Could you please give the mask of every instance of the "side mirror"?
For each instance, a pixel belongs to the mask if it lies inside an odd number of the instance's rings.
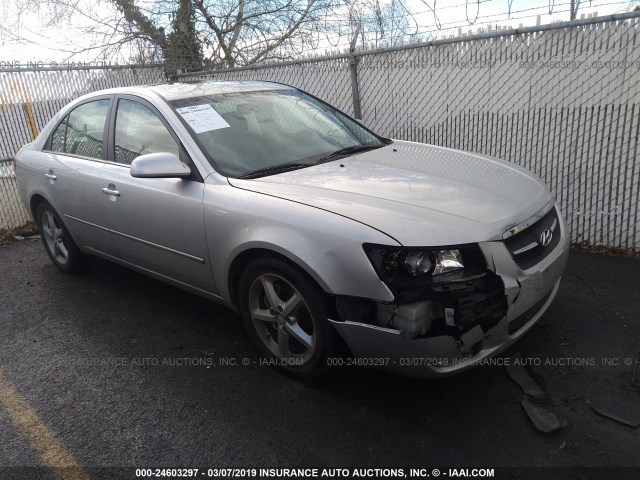
[[[179,158],[174,154],[166,152],[161,152],[142,155],[135,158],[130,165],[130,173],[132,177],[141,178],[167,178],[186,177],[190,175],[191,171],[189,167],[179,160]]]

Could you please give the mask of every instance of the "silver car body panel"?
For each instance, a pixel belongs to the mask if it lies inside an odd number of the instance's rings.
[[[397,245],[389,236],[373,228],[334,213],[270,195],[234,188],[226,179],[215,174],[206,179],[204,203],[206,231],[212,268],[222,296],[226,299],[231,299],[228,275],[232,262],[239,255],[254,249],[268,250],[285,256],[302,268],[328,293],[374,299],[378,301],[392,301],[394,297],[388,287],[379,279],[362,247],[363,242]]]
[[[170,85],[123,88],[97,92],[74,101],[53,118],[36,139],[17,154],[17,175],[21,197],[28,208],[34,195],[40,195],[60,213],[80,248],[234,308],[234,286],[228,283],[234,261],[244,255],[267,251],[286,257],[310,275],[328,294],[360,298],[386,303],[395,301],[391,289],[379,278],[361,245],[366,244],[433,247],[477,242],[489,265],[503,280],[508,303],[507,315],[486,333],[475,328],[464,334],[460,343],[447,336],[408,340],[396,330],[334,319],[332,323],[356,355],[369,357],[436,356],[477,360],[499,352],[530,329],[551,303],[568,256],[569,236],[559,211],[561,241],[547,257],[528,270],[519,269],[502,240],[505,232],[528,225],[554,204],[551,193],[534,175],[510,163],[465,152],[404,141],[320,165],[256,179],[227,178],[216,171],[165,99],[219,93],[290,87],[264,82],[214,82],[203,85]],[[68,111],[89,98],[119,94],[136,96],[153,104],[180,139],[203,181],[173,178],[132,178],[127,167],[110,162],[42,151],[51,130]],[[473,366],[469,363],[437,367],[428,366],[396,368],[402,372],[425,376],[445,375]],[[537,313],[515,332],[509,334],[509,324],[536,305]],[[475,344],[482,338],[482,350],[470,357],[464,353],[465,344]]]
[[[210,265],[204,260],[208,257],[203,218],[203,205],[204,183],[176,178],[133,178],[126,166],[107,163],[101,173],[102,184],[117,191],[117,196],[103,194],[103,208],[106,213],[107,227],[116,233],[114,238],[119,252],[119,257],[128,262],[203,290],[216,293]]]
[[[512,164],[474,154],[439,147],[395,140],[391,145],[337,161],[254,180],[229,179],[234,186],[285,198],[340,214],[380,229],[407,246],[430,246],[460,244],[501,239],[504,231],[534,214],[550,202],[552,198],[548,190],[534,175]]]
[[[107,253],[113,254],[113,243],[98,230],[87,224],[106,226],[105,213],[100,204],[101,198],[94,193],[100,189],[99,177],[104,164],[69,155],[51,154],[35,150],[26,155],[17,157],[23,159],[17,167],[19,185],[25,181],[29,182],[27,188],[20,188],[21,197],[26,207],[30,209],[30,199],[35,195],[43,196],[59,212],[80,220],[69,230],[77,244],[90,244]]]
[[[276,83],[259,81],[239,81],[227,80],[225,81],[218,81],[172,84],[160,84],[150,87],[150,90],[161,96],[167,101],[171,101],[176,99],[187,98],[217,94],[235,93],[267,90],[290,90],[294,87]]]

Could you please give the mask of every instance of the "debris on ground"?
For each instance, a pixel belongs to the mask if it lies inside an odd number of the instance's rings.
[[[525,395],[522,400],[521,403],[525,411],[537,430],[545,433],[549,433],[564,427],[567,423],[565,419],[559,419],[555,413],[550,409],[551,405],[550,399],[538,399]]]
[[[41,238],[39,232],[36,228],[36,230],[25,231],[16,233],[13,236],[14,239],[20,241],[27,239],[29,239],[36,240]]]
[[[640,253],[640,252],[637,248],[625,249],[612,247],[608,247],[601,245],[592,245],[586,242],[575,242],[570,245],[575,249],[584,252],[600,254],[614,256],[626,256],[637,257]]]
[[[529,366],[514,364],[514,362],[510,362],[505,368],[508,375],[522,390],[524,394],[520,403],[527,415],[538,431],[548,433],[555,431],[567,425],[566,419],[561,419],[552,411],[552,400],[548,395],[546,389],[546,383],[543,376],[533,371]]]
[[[36,226],[34,222],[30,222],[27,224],[16,228],[6,229],[0,229],[0,245],[7,245],[12,243],[16,240],[20,240],[34,235],[39,234]],[[17,239],[14,237],[23,237],[19,239]]]
[[[543,399],[549,397],[543,387],[535,377],[529,373],[525,366],[516,365],[510,364],[504,367],[509,377],[522,389],[524,394],[534,398]]]
[[[589,402],[590,407],[594,412],[603,417],[608,418],[617,422],[628,426],[632,428],[638,428],[640,425],[640,418],[632,415],[628,415],[623,412],[616,411],[612,409],[605,407],[599,406]]]

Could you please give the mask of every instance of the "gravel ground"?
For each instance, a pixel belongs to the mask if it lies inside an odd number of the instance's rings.
[[[588,402],[628,415],[638,415],[640,393],[631,389],[632,366],[624,364],[640,351],[640,260],[573,252],[557,298],[541,323],[502,356],[518,354],[541,361],[536,370],[545,377],[554,411],[568,422],[564,428],[548,435],[536,431],[521,407],[522,392],[500,366],[482,366],[460,375],[436,381],[417,380],[356,367],[337,369],[314,383],[297,382],[270,367],[252,363],[259,360],[236,315],[221,306],[99,259],[85,274],[63,275],[48,260],[40,242],[27,240],[0,248],[0,372],[37,413],[48,428],[83,467],[392,467],[503,467],[517,478],[576,478],[636,478],[640,470],[592,470],[579,474],[575,467],[640,467],[640,431],[594,414]],[[42,458],[0,405],[0,467],[39,466]],[[543,474],[523,467],[562,467]],[[28,475],[18,468],[5,468],[4,474]],[[238,365],[219,365],[223,358]],[[244,358],[252,360],[250,366],[241,366]]]

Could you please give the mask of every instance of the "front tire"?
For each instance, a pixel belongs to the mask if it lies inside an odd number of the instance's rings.
[[[80,251],[70,235],[66,227],[57,213],[49,203],[43,202],[37,207],[36,220],[39,228],[46,252],[56,267],[63,272],[69,273],[81,270],[90,264],[95,258],[84,254]]]
[[[326,371],[329,365],[328,357],[337,350],[336,332],[327,320],[330,314],[329,297],[309,278],[296,268],[285,262],[275,258],[261,258],[250,263],[240,279],[239,290],[240,311],[247,331],[261,353],[283,370],[292,375],[302,378],[313,378]]]

